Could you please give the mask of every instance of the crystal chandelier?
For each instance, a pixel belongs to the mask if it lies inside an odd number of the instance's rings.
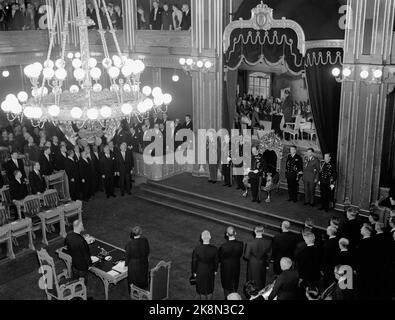
[[[104,58],[100,63],[91,55],[87,28],[95,23],[87,15],[86,0],[68,0],[64,1],[64,17],[60,16],[62,0],[57,0],[54,18],[50,31],[50,39],[47,57],[44,63],[36,62],[25,67],[24,72],[29,79],[32,86],[31,97],[23,91],[16,94],[9,93],[1,104],[1,108],[7,115],[9,121],[18,120],[22,121],[24,117],[30,119],[33,126],[42,128],[46,122],[51,122],[59,127],[70,140],[78,134],[83,133],[86,139],[92,139],[102,132],[108,137],[112,137],[122,120],[130,121],[132,116],[136,117],[140,123],[147,118],[150,112],[158,113],[166,111],[173,98],[170,94],[164,94],[159,87],[152,89],[146,85],[140,92],[140,76],[146,67],[141,60],[132,60],[126,55],[122,54],[110,17],[105,0],[91,0],[96,10],[98,26]],[[75,23],[79,30],[80,52],[75,53],[71,52],[66,53],[66,46],[70,23]],[[110,57],[99,9],[99,2],[102,5],[118,55]],[[62,32],[60,54],[56,60],[52,59],[57,29],[60,25],[64,25]],[[77,9],[77,17],[74,22],[69,20],[71,4],[74,1]],[[106,88],[103,73],[108,73],[109,84]],[[65,85],[75,83],[68,87]],[[60,23],[63,18],[63,24]]]

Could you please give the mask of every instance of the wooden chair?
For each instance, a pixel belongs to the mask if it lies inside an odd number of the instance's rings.
[[[47,211],[41,212],[38,215],[41,221],[42,239],[42,243],[48,246],[49,244],[47,238],[47,231],[52,228],[54,224],[59,223],[59,235],[64,238],[66,237],[67,233],[66,234],[65,221],[63,211],[63,207],[56,207],[58,208],[51,209]]]
[[[315,126],[313,122],[306,122],[306,123],[302,125],[300,131],[301,129],[301,135],[303,139],[303,135],[305,132],[308,136],[309,140],[313,141],[314,137],[317,138],[317,132]]]
[[[82,220],[82,202],[79,200],[76,201],[68,203],[63,206],[64,214],[64,216],[66,224],[70,224],[68,222],[68,218],[76,216],[78,216],[79,221],[80,220]]]
[[[9,221],[7,214],[7,212],[4,206],[1,205],[0,208],[0,226],[2,226],[8,223]]]
[[[285,138],[285,134],[289,134],[292,139],[295,140],[300,136],[299,131],[300,133],[300,129],[302,118],[299,114],[296,118],[294,123],[286,123],[286,127],[283,132],[284,132],[284,136]]]
[[[8,219],[11,220],[11,207],[15,206],[14,202],[12,200],[9,186],[7,185],[0,189],[1,200],[4,207],[6,208]],[[18,212],[18,218],[20,219],[22,218],[20,214],[20,212]]]
[[[35,238],[35,236],[34,232],[41,229],[42,223],[41,225],[41,220],[39,216],[39,214],[42,210],[40,198],[38,195],[31,195],[26,197],[26,198],[22,200],[22,209],[26,217],[28,217],[32,220],[32,224],[33,238]]]
[[[56,299],[57,300],[73,300],[71,299],[79,298],[83,300],[87,300],[87,290],[83,279],[75,280],[69,279],[67,276],[67,270],[63,270],[63,273],[57,274],[53,258],[51,257],[45,249],[40,249],[37,253],[40,265],[40,271],[43,275],[40,281],[40,287],[45,290],[46,295],[48,300]]]
[[[167,300],[169,297],[169,282],[170,274],[171,262],[166,262],[162,261],[157,264],[157,266],[150,271],[150,291],[143,290],[131,284],[131,300]]]
[[[60,201],[58,193],[56,189],[48,189],[50,190],[46,190],[43,195],[44,206],[47,208],[51,209],[55,208],[59,206]]]
[[[13,246],[11,232],[11,226],[10,224],[6,224],[2,226],[0,226],[0,243],[7,243],[7,256],[11,259],[15,259],[15,255],[13,251]]]
[[[16,239],[27,234],[29,239],[29,247],[31,250],[35,250],[35,248],[33,242],[32,219],[28,218],[24,218],[26,219],[21,219],[17,221],[15,221],[10,224],[11,226],[11,235],[14,242],[15,239],[16,245],[17,243]]]

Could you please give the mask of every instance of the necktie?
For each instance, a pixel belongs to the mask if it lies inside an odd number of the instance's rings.
[[[158,20],[157,19],[157,9],[154,9],[154,21]]]

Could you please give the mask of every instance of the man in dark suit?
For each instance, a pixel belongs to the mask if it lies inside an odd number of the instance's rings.
[[[211,300],[213,296],[215,279],[215,275],[217,274],[219,260],[218,257],[218,249],[214,246],[210,244],[211,236],[210,231],[204,231],[201,236],[202,244],[195,248],[193,252],[192,257],[191,272],[196,280],[196,290],[199,297],[201,301],[202,295],[207,300]]]
[[[362,225],[362,223],[358,220],[359,210],[359,209],[354,207],[350,207],[347,211],[346,216],[347,216],[347,220],[340,228],[338,233],[340,238],[345,238],[349,240],[350,244],[350,251],[353,251],[355,249],[361,238],[361,234],[360,232]]]
[[[29,184],[30,182],[31,191],[33,195],[39,193],[44,193],[47,187],[45,180],[40,171],[40,165],[37,161],[34,165],[33,169],[34,170],[29,173]]]
[[[131,153],[127,148],[127,143],[122,143],[120,147],[120,151],[118,153],[116,157],[116,170],[119,174],[119,182],[121,191],[121,195],[124,196],[125,192],[131,196],[131,177],[133,173],[134,165],[133,155]]]
[[[191,28],[191,12],[188,4],[184,4],[182,7],[182,10],[183,14],[181,24],[180,26],[182,31],[189,31]]]
[[[336,258],[339,251],[339,247],[337,235],[337,228],[331,226],[327,227],[327,233],[328,239],[324,241],[322,248],[322,260],[321,269],[324,275],[324,284],[326,288],[335,281],[335,276],[333,271],[336,264]]]
[[[289,197],[288,201],[292,201],[296,203],[298,199],[298,195],[299,181],[300,178],[303,173],[303,162],[301,157],[297,154],[297,150],[296,146],[291,146],[290,153],[287,158],[286,165],[286,170],[285,174],[287,179]]]
[[[53,162],[51,154],[51,149],[50,147],[46,147],[40,157],[39,164],[40,162],[41,173],[45,176],[49,176],[53,174],[54,170]]]
[[[17,169],[18,170],[22,173],[22,180],[26,180],[27,179],[23,161],[22,159],[18,159],[19,155],[17,151],[13,151],[11,155],[11,159],[7,161],[5,167],[8,180],[11,181],[14,179],[14,173]]]
[[[252,281],[256,284],[258,291],[264,288],[266,284],[266,271],[268,267],[270,247],[270,242],[264,239],[263,240],[264,230],[264,226],[259,226],[255,228],[255,239],[251,242],[246,245],[244,256],[244,259],[247,260],[247,281]]]
[[[327,213],[329,210],[329,205],[332,200],[333,196],[332,195],[334,191],[335,186],[334,184],[337,178],[337,174],[335,165],[331,162],[331,156],[329,153],[324,155],[324,162],[321,168],[319,175],[319,181],[321,196],[321,206],[320,210],[325,210]]]
[[[297,236],[290,231],[290,227],[291,225],[289,221],[284,221],[281,226],[282,232],[281,234],[277,235],[273,238],[272,245],[272,257],[274,273],[277,275],[281,274],[282,271],[280,267],[280,262],[283,257],[291,258],[291,261],[294,257],[294,252],[296,247],[297,241]]]
[[[113,197],[115,198],[116,197],[114,191],[114,178],[116,170],[116,163],[115,158],[111,155],[110,150],[108,145],[107,144],[104,148],[103,153],[101,156],[100,161],[100,170],[104,184],[105,191],[107,198]]]
[[[320,250],[315,244],[315,237],[313,233],[309,231],[303,231],[303,238],[305,243],[305,247],[298,252],[295,256],[296,265],[300,276],[301,284],[302,291],[309,287],[318,288],[320,278],[321,258]]]
[[[314,150],[311,148],[309,148],[303,162],[303,180],[304,184],[305,202],[304,204],[314,206],[315,187],[318,182],[320,167],[320,162],[314,155]]]
[[[272,300],[276,298],[279,300],[297,300],[298,296],[299,286],[299,276],[297,271],[291,269],[293,264],[291,259],[287,257],[283,257],[280,261],[280,266],[282,271],[276,280],[273,288],[267,300]]]
[[[91,19],[94,23],[94,25],[88,27],[88,29],[92,30],[93,29],[98,29],[98,26],[97,13],[93,5],[89,0],[87,3],[87,17]]]
[[[150,29],[153,30],[161,30],[162,22],[162,12],[163,12],[162,8],[159,7],[159,5],[158,1],[153,1],[152,5],[153,7],[150,14]]]
[[[97,192],[102,191],[102,179],[100,163],[100,157],[99,153],[98,146],[94,145],[93,144],[91,154],[91,158],[93,169],[92,182],[93,180],[93,192]]]
[[[73,201],[75,201],[80,198],[80,192],[79,188],[80,184],[79,173],[79,166],[78,161],[75,160],[74,155],[75,157],[74,150],[68,150],[68,157],[65,164],[65,170],[68,177],[69,184],[70,196]]]
[[[82,198],[84,202],[85,200],[87,203],[92,195],[91,193],[92,187],[91,188],[92,183],[91,164],[88,159],[87,153],[85,150],[81,152],[81,158],[79,162],[79,175],[81,183]]]
[[[14,173],[14,177],[10,182],[10,189],[11,199],[19,201],[24,199],[28,194],[28,192],[27,187],[25,182],[22,178],[22,174],[20,170],[16,170]]]
[[[87,281],[89,268],[93,265],[92,264],[91,256],[89,246],[85,239],[80,235],[84,230],[83,223],[79,220],[75,220],[73,223],[73,232],[68,234],[65,240],[65,244],[68,253],[72,259],[72,275],[73,279],[78,279],[83,278],[86,285]]]
[[[57,171],[60,171],[65,170],[67,158],[67,149],[65,145],[61,145],[60,148],[60,149],[56,156],[55,161],[55,167]]]
[[[355,258],[353,253],[349,251],[349,248],[350,244],[349,240],[345,238],[341,238],[339,241],[339,249],[340,249],[337,254],[335,259],[335,263],[336,265],[340,265],[349,266],[355,270]]]
[[[236,240],[236,231],[234,227],[228,227],[226,232],[226,236],[228,239],[228,241],[220,246],[218,255],[219,255],[220,268],[221,276],[221,281],[224,292],[225,298],[231,293],[238,292],[239,285],[240,271],[240,260],[243,254],[244,244],[240,241]]]
[[[186,115],[185,118],[185,122],[183,126],[183,129],[187,129],[193,131],[193,126],[192,119],[190,115]]]

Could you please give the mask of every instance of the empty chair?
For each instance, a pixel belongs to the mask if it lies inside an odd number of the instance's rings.
[[[29,240],[29,247],[31,250],[35,250],[35,248],[33,242],[32,219],[28,218],[24,218],[26,219],[21,219],[17,221],[15,221],[10,224],[11,228],[11,236],[13,240],[17,243],[16,239],[22,236],[27,235]]]
[[[51,257],[45,249],[40,249],[37,253],[40,265],[40,273],[43,275],[39,283],[41,289],[44,289],[48,300],[56,299],[57,300],[71,300],[77,298],[84,300],[88,299],[87,298],[87,292],[85,284],[83,279],[75,280],[69,279],[67,275],[67,270],[63,270],[63,273],[57,274],[53,258]]]
[[[0,226],[0,244],[3,243],[7,243],[7,249],[8,253],[7,256],[11,259],[15,259],[15,255],[13,251],[12,239],[11,232],[11,226],[10,224],[6,224],[2,226]]]
[[[56,189],[48,189],[50,190],[46,190],[43,195],[44,205],[47,208],[51,208],[49,209],[55,208],[59,206],[60,201],[58,193]]]
[[[300,130],[300,129],[302,118],[299,114],[296,118],[294,123],[286,123],[286,127],[283,132],[284,132],[284,139],[286,134],[289,134],[292,139],[295,140],[299,138],[297,137],[302,136],[299,134]]]
[[[49,244],[47,238],[47,232],[49,228],[53,227],[54,224],[59,223],[59,235],[64,238],[66,237],[65,221],[63,211],[63,207],[58,207],[56,208],[41,212],[38,215],[41,221],[42,239],[42,243],[46,245],[48,245]]]
[[[68,218],[77,216],[79,220],[83,221],[82,220],[82,203],[80,200],[76,200],[78,201],[68,203],[64,205],[63,209],[64,211],[64,217],[67,224],[68,222]]]
[[[32,225],[33,237],[35,237],[34,232],[41,229],[41,220],[39,216],[39,212],[40,213],[42,209],[41,204],[40,197],[36,195],[31,195],[22,200],[22,209],[26,217],[30,218],[32,222]]]
[[[12,200],[10,190],[8,185],[0,189],[1,201],[7,212],[7,216],[10,221],[11,218],[11,207],[15,206],[15,205]],[[18,214],[18,218],[21,219],[21,216],[19,211]]]
[[[143,290],[131,284],[131,300],[167,300],[169,297],[169,282],[170,274],[171,262],[166,262],[162,261],[157,264],[157,266],[150,271],[150,291]]]

